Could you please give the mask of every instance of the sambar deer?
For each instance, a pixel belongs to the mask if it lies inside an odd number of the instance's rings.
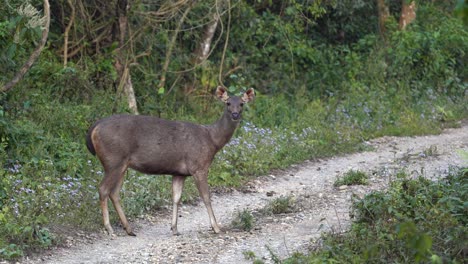
[[[99,188],[100,206],[101,206],[104,225],[108,233],[112,236],[113,230],[109,222],[108,197],[111,200],[124,228],[128,235],[135,236],[128,222],[121,206],[119,195],[127,168],[131,168],[140,172],[148,174],[167,174],[173,176],[172,181],[173,211],[171,228],[174,235],[178,234],[177,225],[178,209],[185,180],[187,176],[193,176],[198,191],[208,211],[211,226],[215,233],[219,233],[220,229],[212,209],[209,188],[207,179],[209,168],[215,155],[231,138],[240,121],[244,103],[252,101],[256,95],[253,88],[248,89],[241,97],[235,96],[230,97],[225,88],[219,86],[216,91],[216,97],[225,103],[225,109],[220,119],[211,125],[201,125],[179,121],[171,121],[151,116],[131,115],[115,115],[99,120],[89,129],[86,139],[87,147],[93,155],[97,155],[104,169],[104,177]]]

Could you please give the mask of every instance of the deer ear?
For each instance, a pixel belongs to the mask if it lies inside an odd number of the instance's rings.
[[[217,98],[224,102],[228,102],[227,101],[229,98],[229,96],[226,89],[224,87],[220,86],[218,86],[216,90],[216,94],[215,92]]]
[[[255,97],[255,92],[253,88],[249,88],[243,95],[242,97],[242,101],[246,103],[252,101]]]

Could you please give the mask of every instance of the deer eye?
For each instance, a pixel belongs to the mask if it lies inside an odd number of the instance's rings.
[[[240,106],[243,107],[244,103],[241,103]]]
[[[228,107],[229,106],[232,104],[229,102],[226,103]]]

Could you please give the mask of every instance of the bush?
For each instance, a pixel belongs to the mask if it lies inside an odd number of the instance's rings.
[[[229,73],[225,83],[236,91],[253,86],[259,92],[255,103],[246,107],[243,122],[230,142],[215,158],[209,174],[209,181],[212,186],[240,186],[250,177],[306,160],[366,149],[362,141],[382,135],[414,135],[437,132],[468,116],[466,100],[466,52],[468,48],[467,33],[462,24],[434,6],[420,3],[416,23],[403,32],[389,30],[387,42],[382,42],[369,22],[376,18],[352,16],[374,10],[375,6],[347,1],[335,6],[327,4],[306,6],[298,2],[284,4],[261,2],[241,2],[232,9],[232,15],[239,22],[230,29],[231,38],[223,67]],[[27,75],[14,89],[0,96],[0,203],[0,251],[4,258],[14,258],[28,250],[46,247],[58,239],[53,227],[70,224],[74,227],[95,229],[101,227],[101,218],[97,203],[97,187],[102,176],[100,163],[87,152],[84,142],[85,131],[96,119],[116,113],[128,112],[124,96],[114,89],[116,74],[113,64],[115,47],[106,45],[100,48],[97,43],[83,46],[83,52],[70,59],[66,69],[54,48],[62,45],[62,17],[52,24],[49,44]],[[131,71],[140,112],[168,118],[207,124],[220,116],[221,106],[212,104],[209,95],[219,76],[218,68],[221,52],[217,47],[206,62],[192,73],[185,71],[189,57],[181,54],[192,54],[194,30],[186,31],[176,45],[168,72],[167,83],[174,82],[174,87],[161,94],[156,93],[160,71],[158,58],[164,57],[173,21],[168,21],[158,35],[162,38],[135,38],[135,55],[151,49],[154,55],[141,57],[132,64]],[[9,80],[34,48],[40,33],[37,29],[24,29],[25,19],[17,16],[16,9],[24,2],[15,0],[0,11],[8,21],[0,22],[0,45],[7,53],[0,56],[5,75],[0,78],[0,83]],[[143,176],[129,173],[122,192],[123,202],[130,217],[143,214],[170,202],[169,181],[164,177]],[[193,184],[188,184],[183,199],[190,200],[198,196]],[[350,37],[343,41],[335,39],[335,30],[343,29]],[[76,21],[76,36],[81,36],[84,26]],[[14,31],[24,35],[20,43],[14,43]],[[208,3],[193,10],[208,10]],[[323,16],[317,27],[314,21]],[[320,25],[329,25],[323,32]],[[119,221],[112,212],[112,220]],[[332,21],[336,15],[340,21]],[[375,201],[383,198],[377,195]]]
[[[368,178],[367,174],[361,171],[357,170],[349,170],[340,177],[334,182],[334,186],[349,185],[367,185],[368,183]]]
[[[379,191],[366,195],[363,199],[355,201],[352,207],[353,222],[350,232],[343,234],[323,234],[323,247],[307,256],[295,256],[284,263],[296,263],[301,260],[310,263],[317,263],[323,261],[345,263],[424,263],[428,262],[439,263],[462,263],[466,257],[466,239],[468,215],[466,209],[466,202],[468,198],[468,174],[465,168],[457,171],[453,171],[447,178],[435,182],[422,178],[411,180],[403,177],[393,182],[387,191]]]
[[[274,199],[267,204],[261,211],[264,214],[270,215],[273,214],[284,214],[294,212],[296,209],[295,198],[292,196],[281,196],[279,197]]]
[[[235,215],[231,223],[231,226],[235,229],[246,231],[250,231],[254,227],[255,221],[254,217],[251,212],[247,209],[243,209],[242,211],[238,211]]]

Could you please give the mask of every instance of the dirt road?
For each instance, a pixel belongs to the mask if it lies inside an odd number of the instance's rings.
[[[208,216],[205,208],[201,203],[195,206],[183,205],[180,213],[179,226],[180,236],[172,236],[170,229],[170,212],[155,217],[150,221],[140,221],[131,224],[136,227],[137,237],[126,236],[121,231],[114,239],[101,234],[84,235],[81,239],[79,233],[63,243],[72,246],[56,248],[40,256],[23,260],[24,263],[237,263],[253,263],[245,258],[243,252],[252,251],[259,258],[268,263],[272,263],[270,251],[282,258],[286,257],[296,251],[305,251],[311,244],[311,240],[317,239],[321,232],[331,230],[338,232],[346,229],[349,223],[349,207],[352,194],[362,196],[372,190],[383,189],[402,166],[410,175],[430,177],[447,173],[451,166],[468,166],[468,161],[461,158],[458,151],[468,151],[468,125],[465,121],[461,128],[445,130],[441,135],[414,137],[383,137],[367,143],[374,150],[323,160],[309,161],[273,175],[267,175],[251,182],[245,193],[236,191],[226,194],[214,194],[212,198],[214,211],[221,225],[228,227],[235,213],[246,208],[253,210],[265,207],[270,201],[281,196],[293,195],[301,204],[300,209],[293,213],[273,216],[264,216],[257,219],[254,230],[250,232],[240,232],[228,229],[225,233],[217,235],[210,230]],[[334,180],[350,169],[361,170],[371,175],[370,185],[365,186],[333,187]]]

